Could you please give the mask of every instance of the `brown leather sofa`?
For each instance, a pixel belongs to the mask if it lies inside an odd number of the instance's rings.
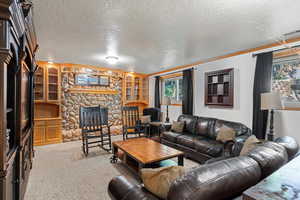
[[[182,177],[175,180],[172,184],[168,194],[168,200],[223,200],[236,198],[241,195],[243,191],[252,186],[278,169],[290,160],[298,151],[298,145],[293,138],[286,137],[282,139],[277,139],[278,143],[272,142],[266,142],[258,145],[245,156],[239,156],[215,162],[216,163],[206,164],[190,171]],[[108,187],[108,192],[112,200],[159,200],[159,198],[145,189],[142,185],[134,184],[130,182],[122,176],[118,176],[111,180]]]
[[[233,129],[236,131],[236,138],[229,153],[233,156],[238,155],[244,142],[251,134],[251,130],[247,127],[240,123],[210,118],[201,117],[189,115],[180,115],[177,120],[185,122],[185,127],[183,133],[178,133],[171,131],[167,131],[162,133],[161,138],[162,143],[180,150],[185,152],[185,156],[197,161],[201,163],[205,163],[208,159],[216,158],[222,156],[224,152],[224,144],[216,140],[217,135],[220,128],[224,125]]]

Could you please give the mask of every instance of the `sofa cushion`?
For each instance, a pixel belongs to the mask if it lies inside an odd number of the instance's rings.
[[[223,146],[225,146],[220,142],[207,138],[200,138],[202,139],[195,138],[194,142],[195,148],[198,152],[202,153],[207,154],[213,157],[217,157],[221,155],[223,150]]]
[[[208,134],[211,139],[216,139],[216,138],[221,127],[224,125],[228,127],[233,129],[236,133],[236,137],[242,135],[249,133],[249,128],[242,124],[237,122],[234,122],[222,120],[216,120],[215,124],[213,129],[209,130]]]
[[[177,142],[178,144],[192,148],[194,148],[194,137],[196,137],[190,134],[184,134],[177,137]]]
[[[168,194],[168,200],[211,200],[232,199],[237,196],[241,194],[244,190],[254,185],[259,182],[261,174],[260,168],[257,162],[249,157],[244,157],[239,157],[228,159],[221,161],[203,165],[197,168],[190,171],[180,178],[176,179],[173,183]]]
[[[179,133],[177,133],[170,131],[165,131],[167,132],[163,132],[161,136],[162,138],[175,143],[177,142],[177,137],[183,134]]]
[[[148,169],[146,168],[141,170],[141,177],[143,181],[145,188],[157,196],[163,199],[166,199],[171,185],[175,180],[176,179],[183,175],[184,175],[184,168],[181,166],[170,166],[168,167],[163,167],[152,169]]]
[[[274,141],[277,143],[283,146],[284,146],[287,151],[287,152],[290,160],[291,159],[293,158],[296,153],[297,155],[298,149],[299,151],[299,146],[296,140],[293,138],[289,136],[282,136],[284,137],[279,137]]]
[[[245,155],[247,154],[259,144],[261,142],[255,137],[257,136],[253,135],[249,137],[248,137],[246,141],[245,141],[241,150],[240,155]]]
[[[195,132],[195,127],[197,119],[197,117],[192,115],[181,115],[179,116],[177,121],[179,122],[183,122],[185,123],[184,130],[186,132],[188,132],[194,134]]]
[[[262,178],[264,178],[271,174],[278,169],[288,161],[288,156],[286,151],[284,147],[279,144],[272,142],[266,142],[262,144],[259,144],[246,155],[252,158],[257,162],[258,162],[261,168],[262,174]]]
[[[183,131],[185,124],[183,121],[178,122],[174,121],[173,121],[171,129],[173,131],[179,133],[183,132]]]
[[[232,128],[226,127],[228,126],[223,125],[219,130],[216,140],[221,142],[224,143],[228,142],[229,141],[234,141],[236,133],[235,132]]]
[[[196,128],[196,134],[199,135],[205,136],[208,137],[208,135],[209,129],[210,129],[214,126],[216,119],[212,118],[198,117],[197,122],[196,120],[196,125],[195,130]]]

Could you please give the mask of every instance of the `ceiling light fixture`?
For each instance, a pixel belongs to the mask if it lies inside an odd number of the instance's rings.
[[[53,64],[53,61],[48,61],[48,64]]]
[[[118,62],[119,58],[115,56],[108,56],[105,58],[108,63],[111,64],[116,64]]]

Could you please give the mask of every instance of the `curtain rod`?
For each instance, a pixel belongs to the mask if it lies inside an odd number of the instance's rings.
[[[193,67],[187,68],[185,68],[182,70],[170,72],[168,73],[167,71],[166,73],[161,75],[155,76],[153,77],[159,77],[173,74],[183,72],[184,70],[191,69],[195,69],[196,68],[194,65]]]
[[[287,47],[283,48],[272,51],[272,52],[275,52],[284,50],[294,48],[300,47],[300,45],[295,45],[297,46]],[[252,56],[254,57],[262,53],[253,53]],[[264,53],[268,53],[266,52],[261,52]],[[270,52],[271,52],[271,51],[267,51]]]

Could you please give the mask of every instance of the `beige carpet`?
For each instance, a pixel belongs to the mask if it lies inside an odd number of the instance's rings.
[[[137,180],[137,178],[127,167],[120,163],[116,164],[111,164],[110,161],[111,154],[97,148],[94,148],[88,157],[83,156],[81,149],[81,142],[80,141],[36,147],[35,150],[35,156],[33,168],[31,172],[27,189],[25,196],[25,200],[108,200],[110,199],[107,192],[107,187],[109,182],[114,176],[123,175]],[[185,158],[185,167],[188,169],[198,166],[198,164]],[[114,136],[112,140],[121,140],[121,136]]]

